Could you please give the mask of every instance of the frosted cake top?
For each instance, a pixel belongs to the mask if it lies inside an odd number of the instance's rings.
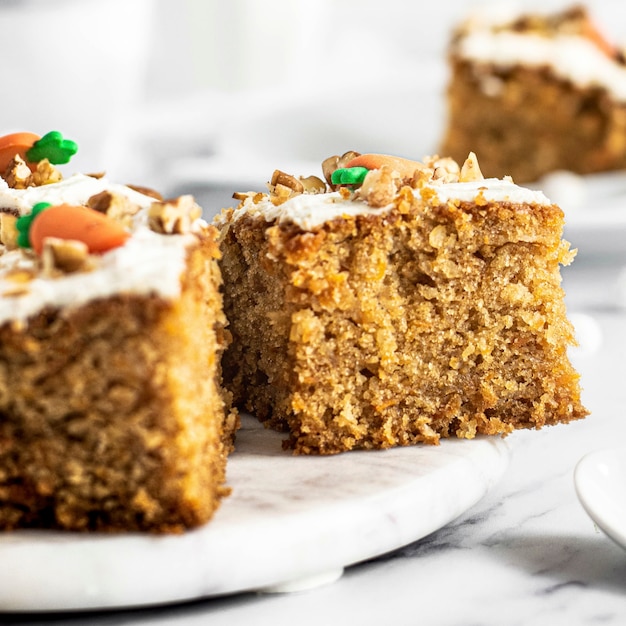
[[[20,156],[20,151],[9,157],[2,153],[6,137],[0,138],[0,322],[23,322],[46,307],[80,306],[92,300],[119,294],[156,295],[167,298],[177,297],[181,289],[181,275],[185,267],[188,248],[197,240],[196,234],[206,228],[200,209],[190,196],[165,201],[152,192],[114,183],[99,175],[90,176],[79,174],[64,178],[47,158],[34,162]]]
[[[453,51],[459,57],[505,69],[516,66],[541,67],[550,68],[554,75],[582,88],[597,87],[603,88],[619,101],[626,101],[626,66],[623,53],[615,46],[606,40],[597,29],[583,7],[577,7],[560,13],[546,16],[530,15],[505,16],[497,11],[493,14],[476,13],[460,27],[453,42]],[[494,83],[483,84],[497,94],[498,85]]]
[[[548,198],[541,192],[518,186],[509,179],[483,178],[475,156],[471,154],[461,168],[450,158],[427,157],[423,163],[386,155],[347,153],[341,157],[332,157],[324,162],[323,168],[327,183],[315,177],[298,178],[276,171],[270,184],[270,192],[266,194],[256,193],[234,194],[242,202],[231,212],[225,212],[216,219],[218,223],[227,219],[237,220],[245,215],[262,216],[266,221],[291,222],[305,230],[311,230],[338,217],[360,215],[375,215],[391,211],[401,186],[409,187],[414,195],[420,195],[432,205],[454,202],[473,202],[479,197],[486,202],[509,202],[519,204],[550,205]]]

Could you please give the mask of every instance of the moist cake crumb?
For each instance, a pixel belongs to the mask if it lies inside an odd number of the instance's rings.
[[[571,263],[574,254],[562,239],[563,212],[540,193],[519,187],[510,180],[484,179],[474,154],[462,167],[450,158],[428,157],[422,162],[352,152],[324,161],[325,184],[308,193],[295,184],[277,186],[275,175],[268,191],[237,194],[241,204],[218,215],[225,309],[233,339],[224,356],[224,378],[237,404],[271,427],[289,433],[285,445],[297,453],[331,454],[354,449],[375,449],[420,443],[437,444],[442,437],[472,438],[478,435],[505,435],[517,428],[538,428],[583,417],[587,413],[580,401],[579,377],[568,360],[567,347],[574,344],[573,329],[566,315],[559,265]]]

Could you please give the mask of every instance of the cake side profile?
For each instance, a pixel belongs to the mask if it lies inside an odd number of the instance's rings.
[[[200,219],[200,209],[189,195],[167,201],[100,177],[78,174],[65,178],[45,159],[29,164],[18,153],[7,165],[0,183],[0,294],[0,529],[35,528],[116,532],[134,531],[177,532],[208,522],[225,494],[225,466],[238,418],[230,407],[230,394],[222,388],[220,359],[228,339],[221,298],[216,231]]]
[[[440,151],[460,161],[471,151],[477,153],[484,175],[500,177],[510,175],[518,182],[535,181],[551,171],[564,170],[582,174],[626,168],[626,65],[623,54],[602,36],[583,7],[576,7],[550,15],[520,15],[499,19],[477,14],[461,24],[454,34],[449,51],[450,74],[447,95],[447,124]]]
[[[239,193],[240,205],[218,216],[222,255],[220,263],[225,285],[224,305],[233,339],[224,356],[224,378],[238,406],[249,411],[271,427],[290,433],[286,445],[298,453],[328,453],[422,443],[437,444],[442,437],[472,438],[480,434],[506,434],[517,428],[537,428],[586,416],[580,401],[579,377],[568,360],[567,349],[575,340],[566,316],[559,265],[569,263],[574,255],[561,237],[564,213],[541,193],[517,187],[509,180],[484,179],[474,157],[460,167],[450,159],[431,158],[420,163],[386,157],[350,153],[324,161],[325,182],[316,177],[298,178],[275,171],[268,193]]]

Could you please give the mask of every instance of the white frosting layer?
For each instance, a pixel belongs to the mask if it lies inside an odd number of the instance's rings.
[[[21,214],[29,213],[33,206],[40,202],[47,202],[51,204],[60,204],[64,203],[75,205],[85,204],[90,197],[106,190],[125,196],[134,203],[146,209],[155,200],[126,186],[109,182],[105,177],[100,179],[80,174],[76,174],[57,183],[23,189],[11,189],[4,180],[0,177],[0,208],[16,209]]]
[[[46,306],[56,307],[79,306],[95,299],[120,294],[158,295],[165,298],[175,298],[180,292],[180,279],[186,263],[187,248],[195,238],[191,235],[160,235],[148,229],[146,213],[141,211],[135,218],[132,237],[122,246],[96,257],[96,268],[92,271],[65,275],[53,278],[38,276],[26,284],[27,292],[18,296],[1,295],[0,300],[0,323],[12,320],[26,320]],[[106,180],[77,175],[54,184],[15,191],[0,183],[0,207],[17,209],[24,215],[38,202],[84,204],[92,195],[108,190],[124,195],[144,208],[150,207],[154,199],[121,185],[111,183]],[[24,256],[19,249],[0,255],[0,295],[15,289],[16,283],[7,279],[7,272],[13,269],[32,267],[34,262]]]
[[[508,179],[491,178],[471,182],[449,183],[441,185],[431,185],[436,192],[440,203],[457,200],[471,202],[481,193],[483,198],[490,202],[509,202],[517,204],[551,205],[550,200],[540,191],[518,186]]]
[[[551,68],[554,74],[581,87],[600,87],[606,89],[617,100],[626,102],[626,67],[617,63],[601,51],[595,44],[585,37],[570,35],[558,35],[551,38],[529,33],[516,33],[507,31],[493,32],[487,29],[471,30],[471,32],[461,38],[456,49],[460,57],[505,68],[517,65],[536,67],[545,66]]]
[[[233,217],[234,221],[247,214],[253,215],[258,214],[263,216],[266,221],[292,222],[304,230],[309,230],[338,217],[368,214],[377,214],[387,211],[387,208],[373,208],[362,202],[342,199],[338,192],[318,194],[301,194],[293,197],[282,204],[276,206],[266,197],[256,204],[249,199],[241,206],[234,211]]]
[[[366,215],[375,215],[389,211],[393,207],[373,208],[359,200],[345,200],[336,192],[321,194],[300,194],[275,207],[267,196],[255,204],[250,197],[233,212],[232,220],[237,220],[246,215],[260,215],[267,221],[292,222],[304,230],[310,230],[320,226],[324,223],[343,216]],[[430,205],[452,201],[472,201],[480,194],[488,202],[509,202],[519,204],[532,204],[547,205],[552,204],[542,192],[520,187],[509,180],[492,178],[470,182],[440,184],[432,183],[426,187],[435,191],[437,200],[433,199],[429,200]],[[415,195],[420,195],[420,190],[414,190]]]

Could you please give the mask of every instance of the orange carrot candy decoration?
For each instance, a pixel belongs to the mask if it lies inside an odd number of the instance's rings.
[[[52,237],[82,241],[87,246],[90,253],[102,253],[119,246],[123,245],[130,235],[119,223],[99,212],[83,206],[63,204],[51,206],[47,203],[38,203],[33,208],[31,214],[18,218],[16,225],[19,232],[18,239],[18,245],[22,247],[32,247],[37,254],[41,254],[45,238]]]
[[[342,168],[363,167],[369,170],[381,169],[385,165],[399,173],[401,177],[406,178],[412,177],[417,169],[420,169],[424,166],[419,162],[399,157],[382,154],[363,154],[353,158],[344,164]]]
[[[28,132],[18,132],[0,137],[0,173],[5,172],[13,158],[18,154],[24,161],[28,161],[25,153],[32,148],[35,142],[40,139],[39,135]]]
[[[74,141],[67,139],[58,131],[51,131],[42,137],[31,132],[18,132],[0,137],[0,173],[6,171],[12,159],[18,155],[24,160],[32,171],[36,169],[38,162],[44,159],[55,165],[68,163],[71,158],[77,151],[78,147]]]

